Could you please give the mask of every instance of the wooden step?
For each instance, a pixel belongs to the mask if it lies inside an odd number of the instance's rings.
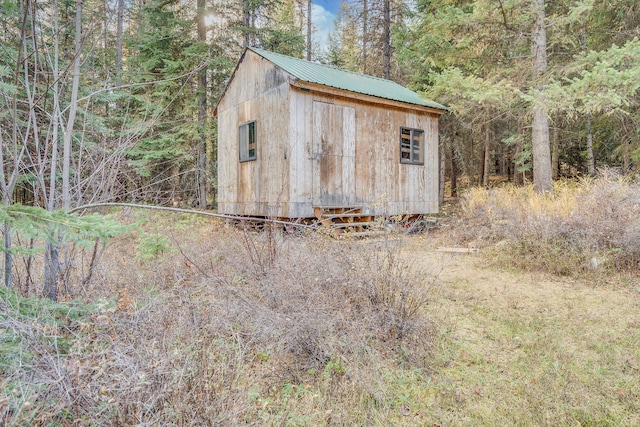
[[[384,225],[382,223],[375,221],[368,221],[364,222],[335,222],[330,224],[334,228],[339,228],[360,227],[370,227],[374,226],[381,227]]]
[[[366,217],[370,217],[373,215],[358,213],[324,213],[320,215],[323,218],[351,218]]]
[[[373,220],[373,217],[369,216],[364,217],[325,217],[321,218],[319,222],[326,228],[345,227],[361,226],[365,226],[380,225],[380,223]]]
[[[314,206],[314,214],[319,220],[324,214],[331,215],[357,214],[362,212],[362,207],[336,206]]]

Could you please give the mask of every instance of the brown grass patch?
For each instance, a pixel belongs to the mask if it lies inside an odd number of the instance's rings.
[[[247,231],[201,220],[144,213],[144,232],[112,240],[93,279],[94,286],[83,290],[95,300],[100,294],[112,296],[109,303],[87,308],[80,319],[67,319],[51,332],[66,344],[62,347],[52,344],[49,332],[29,327],[39,322],[37,314],[4,316],[4,331],[15,321],[33,338],[25,345],[29,358],[18,356],[4,364],[7,371],[2,383],[2,420],[6,425],[72,423],[102,425],[163,424],[200,425],[329,424],[348,425],[377,422],[396,414],[394,393],[380,374],[388,370],[390,377],[406,368],[428,370],[438,332],[432,318],[423,309],[433,301],[436,277],[430,270],[406,263],[397,256],[403,241],[395,238],[378,241],[337,241],[318,234],[285,236],[268,227],[264,232]],[[17,296],[7,313],[14,313],[21,301]]]
[[[89,284],[70,288],[86,301],[51,302],[5,292],[0,302],[0,415],[5,425],[409,425],[638,425],[640,338],[636,313],[640,305],[640,289],[634,276],[616,276],[596,287],[588,280],[537,272],[501,271],[488,267],[485,254],[450,254],[432,250],[438,241],[466,241],[481,246],[503,241],[507,234],[491,236],[492,224],[483,217],[504,209],[496,218],[508,219],[504,202],[495,203],[495,193],[487,193],[476,214],[462,227],[444,227],[435,235],[390,235],[382,240],[336,241],[317,234],[282,235],[268,228],[261,232],[247,231],[192,217],[132,212],[127,220],[144,222],[138,232],[111,240]],[[530,207],[554,200],[528,201],[523,195],[513,210],[526,222],[557,227],[558,220]],[[568,187],[555,216],[570,219],[579,214],[565,207],[586,204],[587,194],[577,185],[575,202]],[[580,235],[576,242],[588,241],[601,232],[594,224],[593,233]],[[635,197],[621,182],[622,201]],[[519,230],[505,222],[497,230]],[[633,221],[621,219],[617,222],[633,228]]]
[[[479,188],[468,190],[463,196],[461,203],[460,222],[455,234],[459,241],[483,247],[498,246],[493,254],[502,264],[563,275],[592,275],[597,272],[607,275],[612,272],[638,272],[640,267],[640,186],[636,182],[609,174],[605,174],[596,179],[585,179],[577,183],[565,182],[556,183],[553,194],[536,194],[531,186],[521,187],[507,186],[488,190]]]

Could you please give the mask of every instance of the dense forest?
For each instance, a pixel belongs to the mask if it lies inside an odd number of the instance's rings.
[[[91,0],[0,0],[0,426],[463,426],[640,426],[640,133],[640,0],[342,0],[326,44],[313,37],[322,31],[317,11],[327,0]],[[441,210],[432,217],[379,216],[358,224],[372,234],[330,230],[321,223],[218,215],[217,204],[218,175],[216,107],[245,48],[252,46],[395,81],[451,109],[439,118]]]
[[[452,108],[440,121],[441,168],[455,196],[459,176],[467,184],[490,185],[493,176],[519,184],[532,181],[538,191],[551,191],[552,179],[595,174],[599,167],[614,167],[624,174],[634,172],[640,159],[639,111],[640,67],[640,6],[636,0],[605,1],[481,0],[368,0],[343,2],[325,50],[312,43],[312,2],[303,0],[108,0],[100,2],[94,0],[0,1],[0,103],[0,186],[4,206],[36,206],[52,213],[98,202],[120,201],[203,208],[216,206],[216,124],[212,112],[245,46],[254,46],[396,81]],[[11,221],[4,217],[5,253],[12,247]],[[47,254],[56,265],[56,238],[49,239]],[[10,283],[11,261],[5,259],[5,283]]]
[[[616,166],[624,173],[633,171],[638,161],[638,89],[640,85],[640,6],[634,1],[428,1],[370,0],[343,2],[326,50],[310,45],[310,3],[302,0],[92,1],[4,1],[1,5],[0,89],[3,103],[0,119],[2,195],[5,206],[17,201],[53,210],[98,201],[119,200],[211,206],[215,201],[216,167],[216,125],[211,113],[244,46],[255,46],[396,81],[451,107],[452,113],[441,120],[442,154],[448,180],[461,175],[486,186],[493,175],[508,177],[517,183],[531,178],[537,155],[550,157],[552,177],[593,174],[599,166]]]

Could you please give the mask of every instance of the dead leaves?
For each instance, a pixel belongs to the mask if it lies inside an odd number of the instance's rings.
[[[121,288],[118,292],[118,298],[116,308],[116,310],[131,313],[135,312],[134,311],[136,299],[131,296],[127,288]]]

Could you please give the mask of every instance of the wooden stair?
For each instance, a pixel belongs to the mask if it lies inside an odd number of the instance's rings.
[[[435,227],[439,224],[437,219],[420,216],[409,217],[402,223],[392,223],[388,224],[382,217],[376,217],[370,214],[363,213],[361,207],[354,207],[318,206],[314,208],[314,214],[318,220],[326,230],[329,230],[334,237],[370,237],[384,235],[396,230],[405,233],[418,233]]]
[[[363,213],[361,207],[323,206],[314,207],[314,213],[319,222],[336,237],[346,236],[355,237],[364,237],[382,234],[384,232],[381,221],[375,221],[375,217],[369,214]]]

